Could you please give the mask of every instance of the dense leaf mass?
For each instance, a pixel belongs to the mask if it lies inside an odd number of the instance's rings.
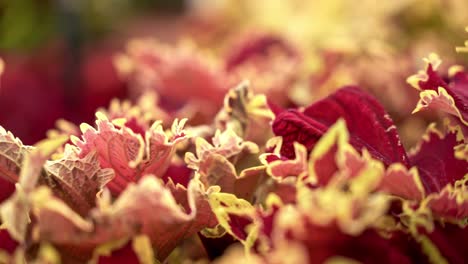
[[[172,45],[149,39],[133,40],[115,59],[116,68],[130,90],[129,99],[114,99],[107,108],[96,109],[94,122],[78,125],[62,119],[47,134],[47,138],[28,146],[0,125],[0,263],[143,263],[356,263],[468,263],[468,83],[468,73],[461,65],[453,65],[442,75],[440,58],[434,54],[425,59],[426,69],[406,79],[417,91],[403,84],[410,68],[415,68],[409,54],[419,54],[413,50],[404,56],[394,54],[379,42],[359,47],[359,43],[345,51],[332,50],[342,46],[343,31],[333,40],[316,38],[298,25],[316,17],[300,17],[302,7],[313,13],[315,4],[293,7],[299,18],[280,21],[282,26],[291,25],[289,33],[274,28],[277,20],[258,14],[258,23],[267,23],[269,31],[247,29],[223,43],[209,44],[209,34],[227,34],[231,29],[222,27],[222,18],[238,21],[235,12],[218,17],[220,23],[208,28],[197,41],[209,47],[204,49],[193,41]],[[287,1],[268,1],[272,10],[290,7]],[[312,53],[309,49],[314,41],[328,43]],[[353,7],[333,2],[346,14]],[[386,13],[399,8],[383,4]],[[355,20],[364,14],[358,13],[347,14]],[[0,61],[0,74],[9,65]],[[250,4],[245,3],[242,14],[249,12]],[[37,111],[46,117],[48,108]],[[296,34],[304,41],[297,41]]]

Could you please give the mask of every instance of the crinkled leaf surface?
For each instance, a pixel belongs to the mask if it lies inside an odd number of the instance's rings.
[[[86,215],[95,205],[96,196],[104,187],[114,177],[114,173],[112,169],[101,169],[98,160],[97,152],[92,152],[83,158],[79,158],[75,151],[67,146],[64,156],[58,160],[48,161],[45,165],[46,176],[40,179],[41,183],[50,187],[53,191],[54,195],[61,199],[77,212],[81,215]]]
[[[108,186],[114,195],[123,191],[128,183],[138,181],[143,175],[150,174],[160,177],[164,174],[170,164],[172,157],[175,152],[175,146],[186,138],[186,134],[181,130],[185,122],[181,120],[180,124],[176,119],[173,126],[171,138],[164,132],[160,123],[155,122],[145,134],[145,139],[139,134],[134,133],[131,129],[124,127],[118,128],[111,122],[104,117],[98,115],[97,125],[97,129],[87,126],[82,126],[83,133],[82,140],[75,140],[76,145],[79,149],[79,155],[82,159],[91,152],[97,152],[98,158],[101,168],[110,168],[114,170],[115,176],[113,180],[109,182]]]
[[[17,138],[10,132],[6,131],[3,127],[0,126],[0,174],[1,182],[6,181],[12,183],[18,182],[21,164],[24,156],[30,147],[23,145],[21,141]],[[7,183],[3,184],[1,185],[6,187]]]
[[[187,189],[180,185],[166,188],[161,181],[152,176],[146,176],[137,184],[130,184],[113,204],[104,197],[100,202],[100,207],[91,211],[87,218],[83,218],[73,211],[60,200],[51,196],[49,189],[40,189],[33,194],[33,211],[37,219],[36,229],[41,240],[49,241],[61,248],[66,249],[77,258],[89,258],[92,251],[98,246],[105,243],[142,234],[147,235],[156,251],[158,259],[163,260],[182,239],[194,234],[205,227],[213,227],[216,223],[216,219],[212,215],[208,203],[203,197],[204,193],[200,184],[192,181]],[[183,205],[176,202],[185,198]]]
[[[258,152],[258,146],[252,142],[243,140],[242,138],[235,134],[233,130],[228,129],[222,132],[218,130],[212,139],[212,144],[201,138],[196,138],[196,155],[193,153],[186,153],[185,160],[189,168],[195,170],[199,175],[200,180],[207,186],[211,186],[216,185],[220,186],[223,192],[232,193],[238,191],[248,196],[256,186],[255,182],[262,172],[262,168],[254,167],[249,168],[237,174],[234,160],[239,159],[243,155]]]

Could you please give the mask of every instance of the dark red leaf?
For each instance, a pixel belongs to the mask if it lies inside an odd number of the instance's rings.
[[[454,147],[460,144],[457,140],[455,132],[450,132],[443,136],[434,131],[428,131],[427,140],[425,140],[421,143],[417,152],[410,156],[411,163],[416,166],[417,166],[420,173],[421,180],[427,192],[427,193],[440,192],[446,185],[455,183],[457,180],[461,180],[468,171],[468,163],[464,160],[455,158]]]
[[[19,243],[12,238],[6,229],[0,229],[0,251],[3,250],[4,250],[10,254],[14,253],[15,249],[18,247]]]
[[[293,144],[296,141],[306,146],[309,152],[319,139],[328,129],[332,125],[340,118],[345,119],[350,135],[350,142],[357,150],[367,149],[373,157],[380,160],[386,165],[397,162],[401,162],[406,165],[409,165],[405,150],[401,143],[396,129],[391,119],[377,100],[368,94],[355,87],[350,86],[341,89],[328,97],[317,102],[306,108],[303,112],[296,110],[290,110],[278,114],[273,124],[273,130],[276,135],[283,137],[283,144],[281,154],[290,158],[294,157]]]

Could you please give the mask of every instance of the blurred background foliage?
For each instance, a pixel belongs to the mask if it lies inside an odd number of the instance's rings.
[[[0,0],[0,48],[3,50],[28,51],[58,36],[68,38],[72,41],[92,41],[104,37],[108,33],[118,30],[118,26],[133,17],[143,15],[174,14],[180,13],[184,7],[184,2],[180,0],[140,0],[136,1],[126,0],[84,0],[80,1],[74,0]]]
[[[463,29],[468,23],[468,0],[397,0],[387,1],[365,0],[360,1],[340,0],[310,1],[306,0],[96,0],[0,0],[0,56],[5,62],[5,71],[0,84],[0,124],[29,144],[43,138],[47,130],[53,127],[59,117],[76,123],[93,121],[95,111],[98,107],[107,106],[112,98],[128,98],[130,90],[117,73],[113,63],[116,54],[122,52],[130,39],[141,37],[154,37],[164,43],[172,44],[188,38],[197,45],[214,53],[221,59],[229,47],[227,43],[246,32],[253,31],[264,31],[285,37],[299,47],[305,58],[299,71],[305,73],[306,93],[296,93],[296,104],[304,105],[325,95],[344,84],[356,83],[380,97],[395,120],[406,115],[413,103],[403,99],[415,91],[406,92],[406,77],[422,67],[422,57],[433,51],[439,53],[446,63],[466,62],[468,56],[455,54],[455,46],[460,46],[467,37]],[[414,130],[414,126],[409,126],[409,131]]]
[[[127,40],[133,37],[149,35],[166,39],[175,32],[169,25],[176,21],[184,9],[183,0],[158,1],[142,0],[135,1],[127,0],[0,0],[0,56],[5,62],[5,71],[0,80],[0,125],[11,131],[26,143],[33,143],[45,137],[46,131],[54,127],[57,119],[63,118],[75,123],[92,122],[95,110],[99,107],[108,105],[112,98],[127,98],[127,86],[118,76],[113,64],[114,55],[124,47]]]

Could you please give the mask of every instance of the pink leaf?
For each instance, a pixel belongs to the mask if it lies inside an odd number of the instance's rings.
[[[83,133],[82,140],[75,139],[75,143],[79,150],[79,156],[82,158],[92,152],[97,152],[98,158],[101,168],[109,168],[113,169],[115,173],[115,178],[107,184],[113,194],[117,194],[123,191],[128,183],[138,181],[144,174],[151,174],[161,178],[169,166],[177,144],[183,141],[186,137],[185,133],[182,129],[185,121],[175,121],[171,133],[166,133],[159,122],[155,122],[145,133],[145,138],[126,127],[118,128],[103,116],[99,115],[96,129],[86,125],[82,126]]]

